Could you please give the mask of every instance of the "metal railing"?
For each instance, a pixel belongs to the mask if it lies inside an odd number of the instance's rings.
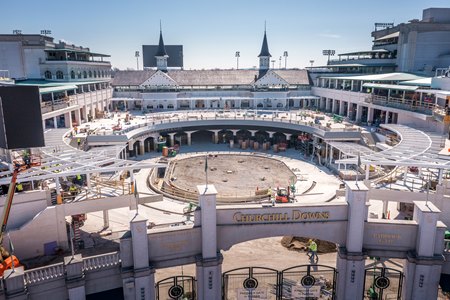
[[[131,185],[130,183],[119,180],[102,181],[97,179],[97,180],[91,179],[91,188],[84,187],[76,192],[72,193],[65,191],[61,192],[62,199],[64,203],[77,202],[75,201],[86,200],[101,199],[120,196],[128,195],[132,194]]]
[[[250,110],[246,111],[238,110],[231,110],[223,113],[223,110],[201,110],[197,111],[178,111],[154,114],[143,123],[127,127],[121,130],[115,132],[115,134],[125,134],[139,128],[150,127],[160,124],[183,122],[190,122],[212,120],[252,120],[287,123],[304,126],[313,127],[325,131],[341,131],[345,132],[350,131],[358,131],[359,129],[355,127],[334,128],[330,126],[335,123],[333,120],[329,120],[329,124],[325,126],[315,123],[313,115],[322,113],[311,111],[293,111],[291,112],[271,110]]]
[[[64,98],[51,101],[42,102],[41,105],[41,113],[45,113],[57,110],[63,109],[76,104],[76,102],[75,97],[71,96],[70,97],[66,97]]]
[[[410,111],[417,112],[429,115],[433,115],[433,109],[436,108],[436,104],[425,102],[421,102],[417,100],[397,98],[393,97],[380,96],[376,95],[371,96],[366,98],[364,102],[371,103],[378,105],[390,107]]]

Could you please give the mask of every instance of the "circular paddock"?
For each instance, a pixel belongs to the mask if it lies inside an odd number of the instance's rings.
[[[208,184],[213,184],[218,191],[217,204],[256,202],[269,201],[267,192],[270,187],[274,193],[277,188],[287,188],[290,184],[294,184],[296,190],[295,195],[291,193],[292,201],[302,203],[312,203],[327,202],[336,198],[336,192],[343,183],[327,170],[321,167],[298,158],[296,154],[288,151],[285,155],[274,155],[261,152],[219,152],[195,152],[180,154],[173,158],[165,159],[168,164],[162,173],[155,169],[149,177],[149,185],[156,192],[170,198],[187,202],[198,202],[197,186],[206,184],[205,157],[208,156]]]

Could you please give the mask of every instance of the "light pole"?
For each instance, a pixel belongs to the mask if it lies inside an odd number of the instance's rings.
[[[283,55],[285,58],[285,69],[287,69],[287,62],[288,52],[286,51],[284,51]]]
[[[237,69],[239,69],[239,63],[240,51],[236,51],[235,54],[237,66],[236,70]]]
[[[309,62],[310,62],[312,68],[313,66],[314,60],[310,60]]]
[[[279,69],[281,69],[281,62],[282,58],[280,55],[279,60]]]
[[[137,62],[137,70],[139,70],[139,62],[140,52],[139,51],[135,51],[135,55]]]
[[[328,59],[327,64],[329,64],[330,60],[330,56],[334,56],[335,54],[335,50],[323,50],[323,54],[324,56],[328,56]]]
[[[272,64],[272,69],[274,69],[274,65],[276,60],[271,60]]]

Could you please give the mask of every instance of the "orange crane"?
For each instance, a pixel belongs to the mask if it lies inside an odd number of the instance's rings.
[[[12,268],[13,263],[15,267],[20,266],[20,263],[16,256],[12,255],[4,248],[2,244],[9,216],[16,187],[17,183],[17,177],[20,172],[33,166],[39,166],[41,162],[32,162],[28,156],[26,156],[23,163],[14,162],[14,170],[12,174],[11,181],[9,187],[5,204],[1,220],[0,235],[0,276],[3,276],[4,271]]]

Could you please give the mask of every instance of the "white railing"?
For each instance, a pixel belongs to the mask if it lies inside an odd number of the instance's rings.
[[[84,265],[84,270],[87,271],[97,270],[103,268],[114,266],[120,264],[120,257],[119,252],[112,252],[114,253],[110,253],[101,255],[93,256],[86,258],[83,259]]]
[[[28,284],[37,283],[42,281],[64,277],[64,267],[63,263],[58,263],[60,264],[56,264],[44,267],[33,269],[26,271],[25,272],[25,282]]]

